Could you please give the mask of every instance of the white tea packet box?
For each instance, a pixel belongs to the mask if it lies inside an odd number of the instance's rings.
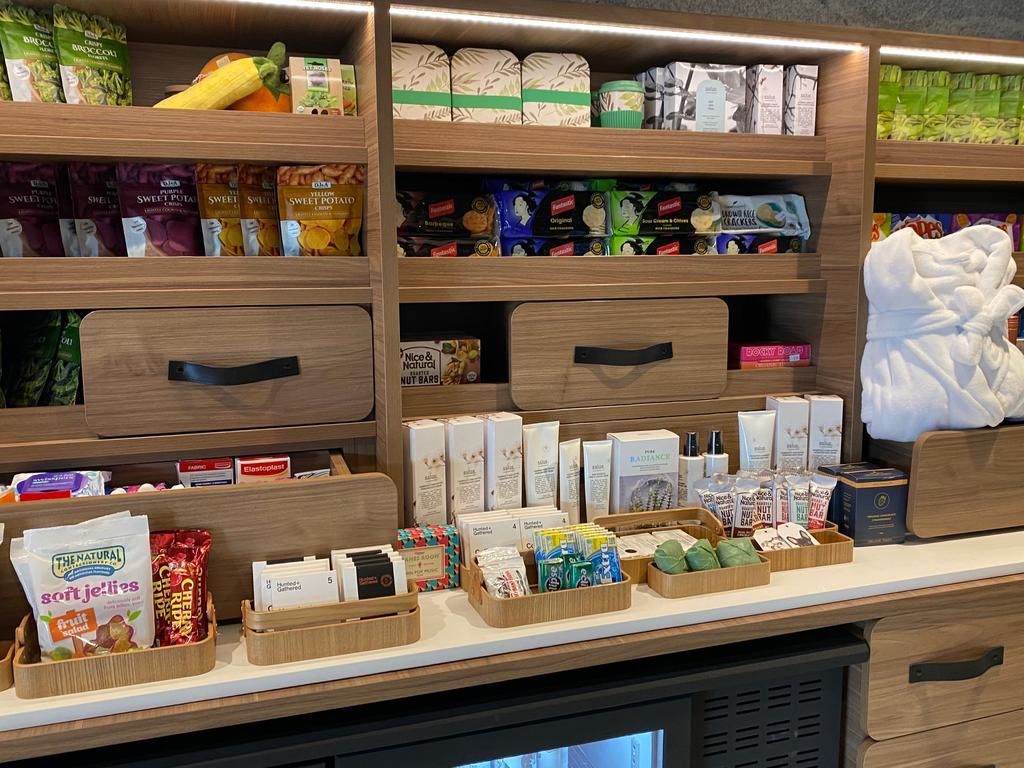
[[[780,64],[761,64],[748,67],[746,77],[746,132],[756,134],[782,135],[783,91],[784,69]]]
[[[784,94],[783,132],[788,135],[814,135],[816,127],[816,110],[818,83],[818,65],[792,65],[785,67]]]
[[[841,463],[841,457],[843,426],[843,399],[836,395],[804,395],[809,404],[808,451],[808,468],[815,470],[823,466],[835,465]]]
[[[746,124],[746,67],[741,65],[717,64],[698,64],[683,62],[671,62],[667,69],[664,106],[665,128],[676,130],[725,133],[743,132]]]
[[[664,105],[667,71],[665,67],[652,67],[636,75],[635,79],[644,86],[644,118],[642,127],[646,129],[662,129],[664,120]]]
[[[403,423],[405,520],[408,526],[419,527],[430,525],[445,525],[447,518],[447,487],[445,449],[445,427],[441,422],[425,419]]]
[[[474,48],[464,48],[456,51],[451,60],[452,121],[459,122],[522,124],[522,78],[520,62],[514,54],[505,50]]]
[[[674,508],[676,504],[678,474],[679,436],[668,430],[653,430],[616,433],[608,433],[607,437],[612,441],[610,513],[639,512]]]
[[[519,549],[521,545],[520,521],[517,516],[507,514],[501,517],[484,520],[471,520],[464,523],[464,530],[463,557],[470,562],[481,551],[495,547],[507,546]]]
[[[514,413],[500,412],[483,416],[485,427],[485,509],[490,510],[514,509],[523,507],[523,445],[522,418]]]
[[[589,127],[591,123],[590,67],[586,59],[575,53],[532,53],[524,58],[521,63],[522,93],[522,123],[530,125],[547,125],[581,127]]]
[[[451,95],[451,71],[448,57],[442,49],[434,45],[394,42],[392,46],[392,70],[393,114],[394,118],[442,121],[452,121]]]
[[[448,500],[447,521],[452,523],[459,514],[484,511],[485,427],[484,421],[472,416],[461,416],[443,420],[445,431]]]
[[[533,536],[535,531],[551,528],[558,528],[570,525],[569,515],[559,510],[539,510],[531,508],[517,513],[520,524],[520,533],[521,541],[519,545],[519,550],[525,552],[534,549]]]
[[[769,396],[766,401],[767,409],[776,411],[775,430],[772,459],[772,466],[779,471],[803,471],[807,465],[809,402],[802,397],[794,396]]]
[[[262,602],[267,611],[339,603],[339,591],[336,572],[332,570],[313,571],[278,573],[264,573],[261,583],[262,589]]]

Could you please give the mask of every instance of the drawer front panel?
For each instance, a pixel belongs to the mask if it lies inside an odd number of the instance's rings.
[[[509,341],[511,398],[523,410],[708,399],[718,397],[726,387],[728,309],[723,301],[715,298],[690,299],[628,300],[527,303],[517,307],[510,316]]]
[[[357,306],[319,307],[175,309],[92,312],[82,321],[81,336],[87,425],[100,436],[127,436],[357,421],[370,414],[373,403],[371,323],[367,311]]]
[[[1024,616],[1002,598],[984,597],[973,602],[946,609],[909,614],[880,620],[867,633],[872,656],[867,667],[866,732],[872,739],[881,740],[999,714],[1024,707]]]
[[[1007,768],[1020,764],[1024,753],[1024,711],[1019,710],[1013,712],[880,742],[866,742],[861,748],[857,768]]]

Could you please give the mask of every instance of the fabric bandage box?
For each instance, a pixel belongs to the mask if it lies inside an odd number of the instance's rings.
[[[237,484],[268,482],[292,477],[290,457],[286,455],[271,456],[243,457],[235,458],[235,480]]]
[[[452,118],[454,122],[521,124],[523,116],[521,64],[513,53],[503,50],[475,48],[464,48],[457,51],[451,58]]]
[[[393,117],[398,118],[443,121],[452,121],[451,71],[448,57],[442,49],[432,45],[394,42],[392,46]]]
[[[522,86],[522,120],[524,124],[587,127],[591,125],[590,67],[586,59],[575,53],[534,53],[525,57],[521,64]]]
[[[179,483],[187,487],[193,487],[215,485],[229,485],[234,483],[234,461],[230,458],[220,458],[216,459],[185,460],[177,462],[177,472]]]

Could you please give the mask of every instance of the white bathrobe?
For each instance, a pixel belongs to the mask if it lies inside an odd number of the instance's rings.
[[[979,224],[940,239],[923,239],[908,227],[873,245],[865,262],[864,277],[869,309],[866,346],[861,366],[863,391],[862,417],[872,438],[911,442],[926,430],[993,427],[1008,417],[1024,417],[1024,356],[1006,337],[1006,319],[1024,307],[1024,289],[1010,284],[1016,272],[1010,235],[995,227]]]

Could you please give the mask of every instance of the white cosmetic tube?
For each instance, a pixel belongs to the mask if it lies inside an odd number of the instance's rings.
[[[570,525],[580,523],[580,478],[581,440],[577,438],[559,443],[559,509],[568,516]]]
[[[739,431],[740,453],[740,469],[746,471],[758,471],[770,469],[775,427],[776,412],[771,410],[737,412]]]
[[[585,499],[587,520],[592,520],[599,516],[603,516],[609,514],[609,498],[612,440],[600,440],[583,442]]]
[[[559,421],[523,425],[523,432],[526,502],[528,507],[555,504],[558,478],[558,449]]]

